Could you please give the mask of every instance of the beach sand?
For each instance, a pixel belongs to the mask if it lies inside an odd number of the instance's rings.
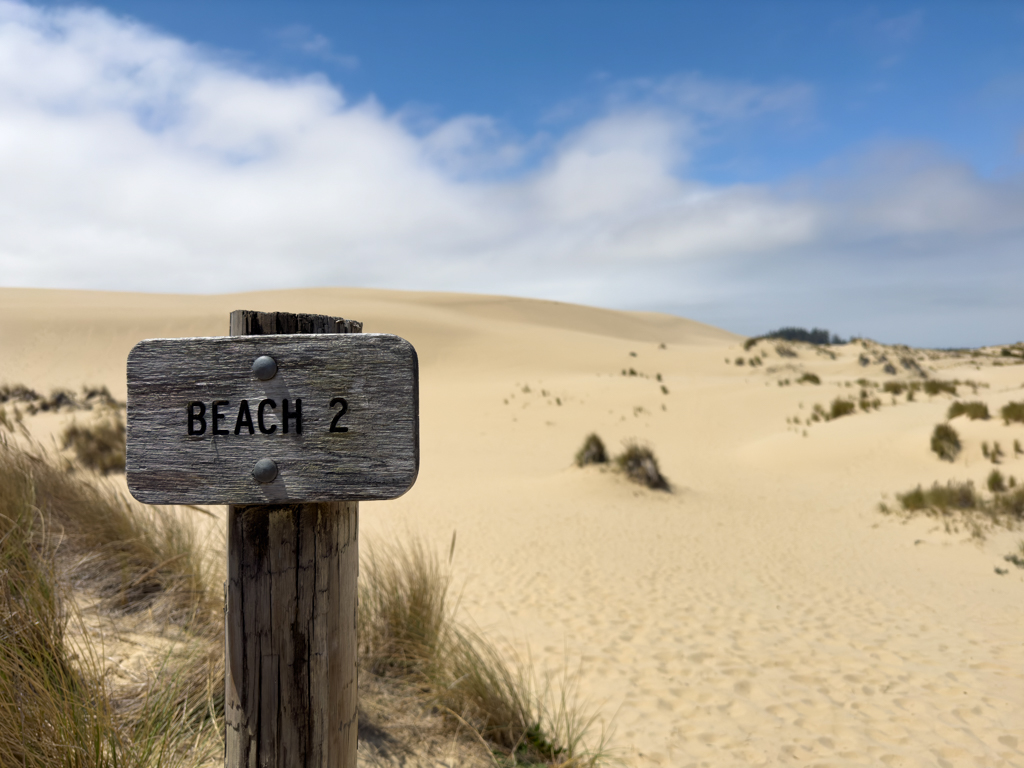
[[[412,342],[420,355],[422,468],[415,487],[399,500],[361,504],[361,544],[419,535],[445,555],[455,533],[454,570],[463,616],[490,638],[504,638],[542,674],[579,669],[579,691],[611,729],[609,744],[629,765],[1024,766],[1024,570],[1002,560],[1024,537],[1024,531],[991,530],[982,541],[927,517],[906,521],[879,513],[878,503],[919,484],[972,479],[980,489],[993,465],[981,456],[981,441],[999,441],[1007,454],[999,469],[1024,481],[1024,458],[1011,450],[1015,438],[1024,442],[1024,425],[954,420],[965,446],[956,463],[942,462],[927,448],[953,397],[919,393],[913,402],[876,391],[879,409],[806,425],[814,405],[858,394],[862,376],[873,382],[916,378],[897,358],[912,356],[931,378],[974,380],[979,391],[960,385],[961,398],[985,400],[994,414],[1005,402],[1024,399],[1024,366],[1005,358],[845,344],[825,351],[790,343],[795,357],[780,356],[773,341],[744,351],[742,337],[685,319],[502,297],[344,289],[304,290],[194,297],[0,288],[0,383],[21,383],[39,390],[102,384],[123,400],[127,351],[142,338],[227,335],[228,313],[237,308],[333,314],[364,321],[366,331],[396,333]],[[597,432],[613,454],[630,438],[651,446],[673,491],[643,489],[607,467],[575,468],[572,458],[588,433]],[[804,371],[820,375],[821,385],[795,383]]]

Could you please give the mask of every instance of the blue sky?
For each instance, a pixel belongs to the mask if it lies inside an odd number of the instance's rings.
[[[208,292],[327,285],[505,293],[620,308],[667,311],[749,334],[792,323],[924,346],[980,345],[1024,339],[1019,286],[1024,285],[1024,6],[1018,3],[685,2],[207,2],[139,0],[75,6],[0,1],[0,280],[7,285]]]

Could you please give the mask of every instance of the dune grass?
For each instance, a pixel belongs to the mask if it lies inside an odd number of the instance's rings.
[[[965,414],[970,420],[986,420],[990,418],[988,406],[984,402],[978,401],[964,402],[956,401],[950,405],[947,415],[947,419],[952,419]]]
[[[25,450],[0,441],[0,588],[0,703],[0,765],[93,767],[199,766],[222,754],[224,668],[221,572],[206,559],[207,548],[189,519],[129,501],[99,478],[73,471],[68,461],[46,455],[38,446]],[[565,763],[594,766],[604,759],[603,740],[590,752],[581,741],[596,721],[575,706],[569,677],[555,696],[537,686],[528,665],[510,661],[489,642],[455,623],[450,574],[422,545],[371,550],[361,567],[359,621],[360,665],[364,672],[390,681],[423,706],[442,713],[454,732],[474,734],[503,765]],[[102,643],[83,623],[75,597],[98,593],[100,609],[106,616],[177,625],[179,641],[154,659],[145,678],[115,685],[109,676]],[[78,631],[67,634],[69,620]]]
[[[0,476],[24,478],[30,485],[32,503],[61,541],[59,552],[67,577],[76,584],[96,590],[103,599],[105,608],[129,613],[150,609],[160,618],[197,630],[215,623],[219,609],[214,584],[216,567],[197,540],[198,530],[178,517],[171,508],[145,506],[128,499],[99,480],[73,473],[71,463],[47,456],[41,449],[20,450],[6,444],[0,446]]]
[[[1012,422],[1017,422],[1024,423],[1024,401],[1019,402],[1011,402],[1003,406],[1000,411],[1000,415],[1008,426]]]
[[[83,425],[73,422],[64,429],[61,437],[62,447],[73,451],[78,462],[85,467],[103,474],[125,471],[126,449],[126,427],[120,411],[108,408],[103,417],[91,424]]]
[[[585,440],[582,446],[575,456],[575,464],[580,467],[586,466],[590,464],[599,464],[608,462],[608,457],[606,449],[600,437],[595,433],[591,433]]]
[[[995,471],[990,476],[987,483],[993,495],[987,498],[977,491],[971,481],[960,482],[950,481],[943,485],[936,483],[926,489],[919,485],[911,491],[895,494],[900,509],[895,510],[882,503],[878,508],[885,514],[899,512],[909,516],[921,514],[945,519],[947,531],[952,530],[957,519],[972,531],[973,537],[982,538],[984,525],[996,525],[1015,530],[1024,520],[1024,486],[1006,484],[1001,475],[994,480]]]
[[[940,459],[947,460],[951,462],[955,460],[961,449],[961,445],[958,433],[949,424],[939,424],[934,428],[930,443],[931,450],[937,454]]]
[[[73,766],[77,768],[193,765],[212,756],[210,742],[213,719],[210,695],[211,678],[195,666],[191,644],[184,651],[188,663],[161,664],[156,678],[124,698],[116,698],[105,673],[102,648],[97,647],[84,627],[70,588],[69,563],[89,567],[77,540],[64,535],[64,527],[77,505],[94,512],[101,492],[62,472],[44,456],[20,452],[0,442],[0,568],[4,574],[0,594],[0,719],[0,766]],[[69,637],[69,622],[77,626],[74,643]],[[210,644],[200,639],[197,647],[206,650]],[[51,486],[62,474],[65,482]]]
[[[602,741],[591,752],[582,744],[597,718],[583,714],[573,700],[573,679],[563,679],[560,693],[554,700],[538,687],[528,664],[502,654],[496,646],[456,621],[450,571],[419,541],[407,546],[388,545],[364,548],[359,585],[359,646],[361,667],[367,673],[404,682],[423,703],[442,712],[453,731],[468,727],[484,741],[503,763],[597,765],[604,758]]]
[[[652,489],[670,491],[670,486],[667,480],[661,473],[652,449],[633,441],[627,441],[623,452],[615,458],[615,463],[625,474],[631,480]]]

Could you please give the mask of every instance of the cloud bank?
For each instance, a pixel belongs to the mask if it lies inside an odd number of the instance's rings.
[[[988,181],[935,148],[903,145],[873,147],[779,184],[708,184],[688,172],[692,158],[722,124],[761,120],[766,113],[797,121],[815,108],[810,84],[767,85],[721,81],[690,74],[663,81],[620,83],[610,89],[605,109],[557,136],[513,137],[487,115],[464,115],[424,127],[370,100],[351,104],[336,85],[319,76],[275,80],[226,63],[195,46],[93,8],[42,9],[16,2],[0,2],[0,279],[4,285],[185,292],[219,292],[322,285],[341,285],[503,293],[609,306],[672,311],[748,333],[795,322],[920,343],[981,343],[1021,336],[1019,304],[1005,286],[1024,282],[1024,186],[1019,178]],[[330,41],[301,38],[326,50]]]

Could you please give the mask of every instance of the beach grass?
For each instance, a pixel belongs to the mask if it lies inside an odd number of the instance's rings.
[[[955,460],[961,449],[961,444],[958,433],[950,425],[943,423],[935,426],[930,443],[931,450],[937,454],[940,459],[947,460],[951,462]]]
[[[98,476],[75,469],[67,459],[46,454],[39,446],[19,447],[0,441],[0,567],[7,576],[0,591],[0,700],[14,705],[0,708],[0,766],[206,766],[223,751],[224,683],[222,573],[208,557],[222,549],[203,542],[193,521],[170,510],[133,503]],[[456,622],[450,571],[419,542],[366,549],[359,582],[359,663],[363,673],[379,678],[425,712],[440,712],[452,735],[482,743],[500,764],[550,764],[597,765],[606,757],[601,738],[593,750],[582,743],[596,721],[575,704],[571,677],[557,690],[537,685],[531,667]],[[146,623],[163,636],[172,625],[174,641],[148,660],[149,672],[139,680],[112,682],[102,634],[84,624],[77,600],[96,595],[95,608],[110,621]]]

